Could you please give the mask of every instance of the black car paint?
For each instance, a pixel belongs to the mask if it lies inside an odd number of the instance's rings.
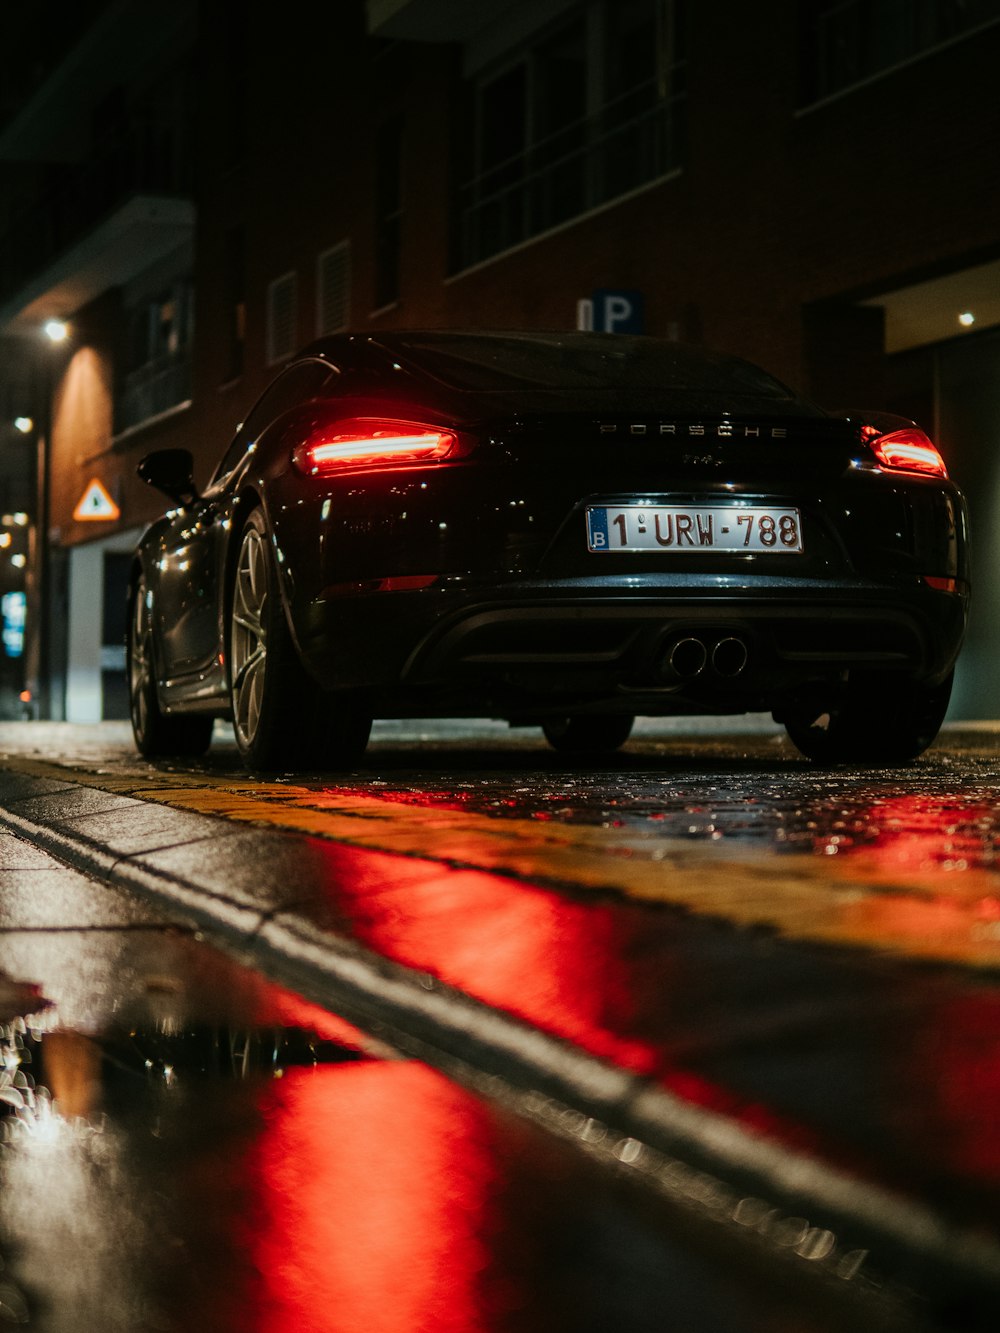
[[[228,587],[243,517],[258,502],[266,513],[290,630],[308,671],[326,690],[363,692],[375,716],[494,714],[523,721],[567,711],[629,710],[644,714],[772,709],[808,682],[834,680],[851,668],[905,671],[918,680],[936,683],[952,670],[964,632],[969,580],[965,501],[950,481],[884,472],[873,464],[852,423],[790,396],[723,404],[702,392],[580,388],[564,394],[531,385],[473,391],[443,381],[433,360],[410,354],[406,335],[330,339],[307,350],[297,364],[330,371],[325,394],[285,410],[254,439],[234,470],[152,526],[136,554],[153,596],[162,709],[229,713],[227,670]],[[801,509],[806,541],[803,555],[719,554],[640,553],[593,554],[586,550],[584,511],[593,502],[714,503],[722,501],[782,503]],[[457,428],[463,449],[442,464],[361,469],[324,480],[303,475],[290,461],[293,447],[321,419],[373,414]],[[742,634],[750,646],[750,668],[732,681],[705,675],[685,684],[663,676],[664,643],[688,630],[710,635]],[[394,591],[394,579],[434,577],[426,587]],[[953,591],[930,589],[923,576],[953,580]]]

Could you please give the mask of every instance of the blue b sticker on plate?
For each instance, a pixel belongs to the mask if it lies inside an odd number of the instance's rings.
[[[608,511],[604,508],[592,508],[587,511],[588,535],[588,548],[592,551],[609,551],[608,524]]]

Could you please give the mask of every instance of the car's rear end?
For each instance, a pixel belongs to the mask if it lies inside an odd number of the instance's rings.
[[[656,365],[642,363],[632,385],[622,363],[611,383],[523,383],[530,348],[517,344],[518,382],[495,387],[503,365],[461,362],[453,377],[476,376],[485,384],[445,383],[431,431],[453,429],[436,456],[329,470],[321,481],[322,559],[298,612],[299,639],[315,672],[332,688],[367,688],[377,713],[483,713],[533,721],[562,714],[772,711],[797,718],[838,693],[853,676],[891,691],[902,682],[932,689],[950,676],[964,630],[969,585],[965,505],[929,440],[904,422],[830,417],[742,363],[722,361],[672,367],[673,383],[655,383]],[[430,336],[431,352],[392,349],[431,403],[421,380],[447,377],[452,346]]]

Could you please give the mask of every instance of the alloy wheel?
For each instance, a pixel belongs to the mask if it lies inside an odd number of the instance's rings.
[[[243,746],[252,745],[260,724],[267,665],[267,644],[268,588],[267,554],[262,535],[253,527],[249,527],[244,535],[238,559],[233,598],[233,622],[231,646],[232,692],[234,723]]]
[[[135,589],[130,630],[129,655],[129,693],[131,714],[134,730],[137,736],[146,737],[149,728],[150,694],[153,687],[152,672],[152,648],[145,580],[140,579]]]

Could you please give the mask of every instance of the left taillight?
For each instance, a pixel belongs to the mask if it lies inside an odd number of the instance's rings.
[[[867,426],[862,429],[862,435],[883,468],[942,478],[947,478],[947,470],[943,458],[930,438],[918,427],[906,427],[886,433],[880,433],[876,427]]]
[[[458,438],[454,431],[407,421],[359,418],[354,420],[342,420],[328,427],[318,428],[293,451],[293,462],[306,475],[323,476],[351,469],[417,463],[428,463],[444,459],[456,449]]]

